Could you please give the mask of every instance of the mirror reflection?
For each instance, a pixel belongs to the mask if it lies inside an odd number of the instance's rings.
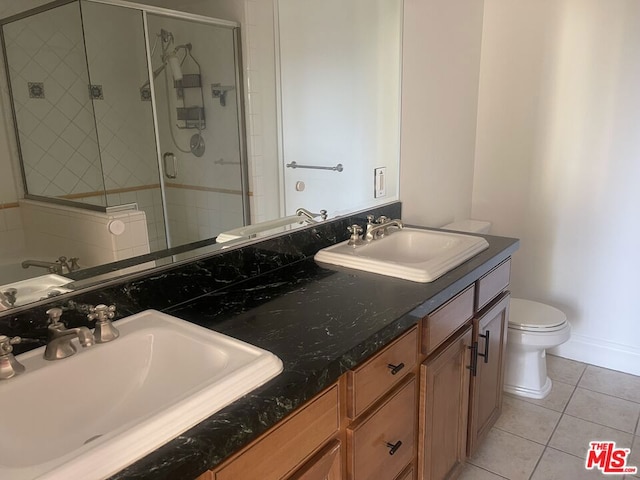
[[[33,288],[37,297],[64,293],[66,279],[87,278],[103,272],[97,267],[127,259],[125,272],[155,267],[157,257],[181,251],[181,258],[204,244],[215,244],[215,238],[246,238],[259,232],[308,224],[296,217],[300,207],[334,216],[398,199],[398,179],[401,0],[360,0],[317,2],[309,0],[259,0],[246,9],[235,2],[197,2],[155,1],[163,7],[190,9],[188,13],[117,2],[81,0],[16,15],[1,21],[11,98],[3,98],[6,119],[13,112],[17,146],[12,159],[0,160],[3,171],[14,173],[0,180],[0,285],[4,294],[0,304],[19,306],[10,293],[15,283],[34,276],[42,277]],[[37,300],[23,286],[22,302]],[[8,0],[0,0],[0,12],[8,12]],[[242,53],[238,39],[242,25]],[[336,19],[336,8],[345,14]]]

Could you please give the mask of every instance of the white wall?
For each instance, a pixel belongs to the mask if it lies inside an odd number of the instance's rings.
[[[400,183],[400,198],[403,202],[403,218],[406,222],[429,226],[440,226],[451,221],[469,217],[470,212],[475,142],[477,100],[483,9],[483,0],[405,0],[403,55],[404,66],[402,92],[402,129]]]
[[[284,195],[286,214],[293,215],[299,206],[315,211],[326,209],[330,215],[390,201],[398,198],[397,163],[399,144],[399,119],[400,71],[402,3],[397,1],[379,0],[323,1],[321,8],[315,0],[279,0],[278,8],[281,110],[282,118],[282,158],[285,165],[295,161],[301,165],[332,167],[342,163],[344,171],[284,168]],[[374,199],[374,171],[375,167],[386,167],[386,196]],[[306,189],[300,190],[295,188],[297,182],[304,182]]]
[[[638,250],[640,230],[636,205],[640,204],[640,82],[640,3],[636,0],[485,0],[476,157],[472,213],[475,218],[492,220],[495,234],[521,237],[521,250],[513,257],[513,294],[539,300],[560,307],[566,312],[573,327],[572,339],[557,350],[560,355],[640,375],[640,330],[636,284],[640,262]]]

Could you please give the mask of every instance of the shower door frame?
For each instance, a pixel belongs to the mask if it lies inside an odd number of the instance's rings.
[[[213,18],[201,15],[178,11],[122,0],[81,0],[96,3],[117,6],[139,10],[142,14],[148,74],[151,94],[151,101],[157,161],[161,191],[161,197],[167,248],[172,248],[166,192],[164,169],[159,134],[158,116],[153,75],[153,71],[148,23],[148,14],[184,20],[231,29],[233,34],[234,57],[236,84],[235,88],[237,109],[238,144],[240,160],[240,170],[241,180],[243,225],[250,225],[250,213],[248,167],[244,105],[244,82],[242,74],[242,60],[240,36],[240,25],[236,22]]]

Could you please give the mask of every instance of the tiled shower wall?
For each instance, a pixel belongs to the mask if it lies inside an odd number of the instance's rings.
[[[79,9],[77,5],[71,4],[6,25],[4,29],[15,105],[26,177],[30,193],[47,196],[87,193],[102,190],[103,186],[92,107],[90,101]],[[101,204],[105,197],[96,196],[93,203]]]

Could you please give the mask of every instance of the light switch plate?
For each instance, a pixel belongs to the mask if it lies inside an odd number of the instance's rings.
[[[386,196],[386,167],[379,167],[374,169],[374,198],[380,198]]]

